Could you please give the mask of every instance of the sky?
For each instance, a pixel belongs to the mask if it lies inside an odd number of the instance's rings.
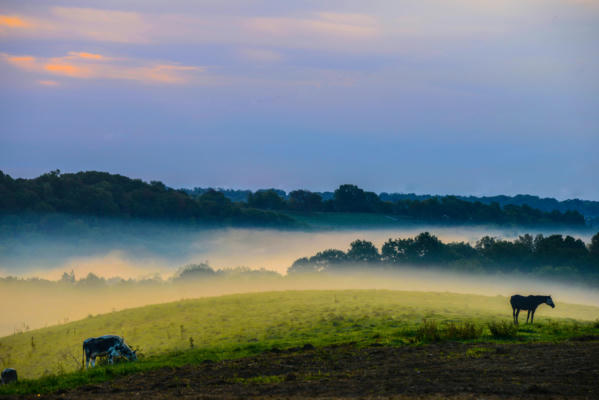
[[[331,190],[346,182],[373,191],[487,195],[524,193],[551,197],[599,200],[599,0],[492,0],[282,1],[278,0],[116,1],[0,1],[0,170],[14,177],[30,178],[55,169],[67,172],[98,170],[149,180],[159,180],[172,187],[265,188]]]

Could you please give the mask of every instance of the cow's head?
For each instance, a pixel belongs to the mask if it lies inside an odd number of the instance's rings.
[[[555,305],[551,297],[552,296],[546,296],[546,298],[545,303],[553,308],[555,308]]]
[[[130,361],[134,361],[137,360],[136,351],[132,351],[126,344],[122,344],[119,349],[122,356],[126,358]]]

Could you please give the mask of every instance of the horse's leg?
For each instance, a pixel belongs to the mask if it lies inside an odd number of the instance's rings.
[[[532,310],[531,313],[531,322],[529,323],[533,324],[534,314],[536,310]]]
[[[518,318],[520,311],[519,307],[518,309],[517,307],[515,317],[515,322],[517,326],[518,324]]]
[[[527,317],[526,321],[527,325],[529,323],[529,319],[531,311],[529,310],[527,310]]]

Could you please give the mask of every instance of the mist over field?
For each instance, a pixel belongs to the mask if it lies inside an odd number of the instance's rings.
[[[560,283],[556,280],[532,278],[515,274],[487,273],[467,273],[443,270],[429,266],[392,268],[355,265],[350,270],[315,274],[283,275],[267,270],[234,269],[217,271],[216,275],[182,279],[176,277],[164,280],[156,278],[136,281],[108,280],[104,282],[88,279],[73,283],[58,281],[8,279],[0,282],[0,303],[12,305],[4,310],[0,326],[0,336],[63,323],[99,314],[103,314],[134,307],[193,298],[216,296],[227,294],[287,290],[316,290],[375,289],[474,294],[489,296],[504,296],[506,317],[511,313],[507,298],[514,293],[552,295],[558,307],[554,310],[540,308],[538,316],[548,315],[552,318],[572,318],[586,320],[594,320],[599,318],[598,308],[590,307],[584,312],[576,314],[565,312],[559,307],[560,303],[580,304],[599,307],[599,293],[596,288],[582,285]],[[106,270],[115,275],[128,270],[116,261]],[[92,271],[98,271],[105,266],[99,259],[85,265]],[[144,271],[141,265],[129,266],[131,273]]]
[[[350,270],[316,275],[288,276],[287,270],[295,260],[328,249],[346,250],[354,239],[370,240],[378,248],[390,238],[409,238],[427,230],[444,242],[475,242],[485,235],[506,239],[514,239],[524,233],[549,235],[557,232],[524,228],[415,226],[411,225],[383,228],[290,230],[247,228],[224,228],[200,229],[187,226],[148,222],[130,222],[103,220],[92,221],[68,219],[59,223],[49,222],[36,229],[5,231],[0,236],[0,277],[12,276],[19,279],[1,281],[0,302],[11,305],[3,314],[0,324],[0,336],[121,309],[183,299],[235,293],[284,290],[327,289],[378,289],[450,292],[508,296],[514,293],[552,294],[557,302],[599,305],[599,293],[591,288],[575,287],[513,274],[481,273],[473,274],[437,269],[432,266],[405,266],[389,268],[359,265]],[[203,277],[188,281],[175,279],[185,265],[202,263],[227,272],[213,277]],[[65,273],[72,273],[75,280],[85,279],[90,273],[107,281],[99,285],[92,279],[76,285],[58,282]],[[588,242],[592,234],[587,231],[560,232]],[[593,319],[599,316],[579,316]],[[132,281],[126,283],[116,277]]]
[[[507,298],[514,293],[530,293],[551,295],[558,306],[553,310],[540,307],[538,315],[554,318],[570,318],[586,320],[598,320],[599,292],[593,288],[563,284],[553,281],[524,278],[512,275],[490,274],[478,274],[474,275],[430,269],[408,267],[393,271],[363,267],[354,269],[350,272],[286,277],[275,274],[261,273],[254,276],[246,273],[233,273],[227,276],[183,281],[150,281],[133,284],[110,284],[105,286],[83,285],[68,285],[57,283],[18,281],[10,282],[0,282],[0,302],[12,305],[4,310],[0,328],[0,336],[58,324],[100,314],[141,306],[193,298],[239,293],[290,290],[316,290],[374,289],[463,293],[491,296],[505,296],[505,312],[508,317],[511,312]],[[566,312],[559,307],[560,303],[589,305],[578,313]]]
[[[93,226],[84,228],[71,221],[68,229],[54,229],[51,225],[38,232],[8,232],[0,235],[0,277],[8,275],[59,279],[63,272],[74,271],[79,278],[91,272],[101,277],[141,278],[159,274],[165,278],[170,276],[181,266],[192,263],[208,262],[211,266],[219,268],[247,267],[253,269],[263,268],[285,274],[288,267],[297,259],[330,248],[345,250],[351,241],[358,239],[369,240],[379,247],[390,238],[407,238],[427,230],[445,242],[474,242],[486,235],[506,239],[513,239],[525,233],[546,235],[556,233],[572,236],[588,242],[594,232],[585,230],[572,231],[511,227],[506,228],[473,226],[451,227],[409,225],[390,228],[352,228],[332,230],[286,230],[255,228],[228,228],[202,229],[148,222],[122,223],[101,220]]]

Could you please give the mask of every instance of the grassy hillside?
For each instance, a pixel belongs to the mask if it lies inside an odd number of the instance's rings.
[[[511,321],[511,311],[506,297],[435,293],[370,290],[350,290],[346,291],[292,291],[234,295],[181,301],[132,309],[95,316],[62,325],[22,333],[0,338],[0,369],[8,367],[16,368],[21,378],[34,378],[50,374],[58,374],[76,370],[81,366],[82,341],[87,337],[111,334],[123,335],[127,343],[139,349],[145,357],[138,365],[151,361],[154,357],[167,354],[178,354],[193,347],[196,355],[221,358],[242,356],[274,347],[283,348],[301,346],[307,343],[318,346],[336,343],[354,342],[358,345],[377,343],[396,345],[427,339],[422,334],[422,320],[437,321],[439,329],[444,329],[452,323],[471,322],[483,329],[476,340],[494,340],[486,324],[491,321]],[[537,324],[533,327],[521,325],[517,340],[558,340],[575,335],[599,334],[599,325],[593,321],[599,318],[599,308],[590,306],[558,304],[554,310],[542,305],[537,312]]]

